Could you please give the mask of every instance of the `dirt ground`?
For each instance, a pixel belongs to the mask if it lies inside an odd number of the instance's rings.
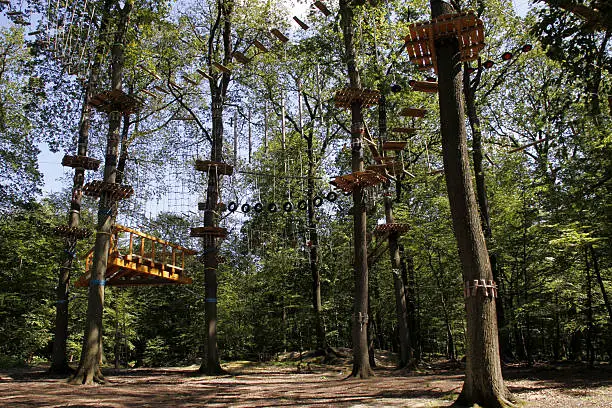
[[[463,371],[443,362],[423,366],[416,374],[394,369],[389,361],[380,361],[374,378],[366,380],[345,379],[350,368],[345,362],[334,366],[314,364],[297,366],[295,362],[269,363],[234,362],[223,365],[232,375],[213,377],[197,375],[197,366],[149,369],[106,370],[108,384],[89,386],[70,386],[65,379],[51,378],[45,373],[45,367],[0,371],[0,407],[245,407],[441,407],[450,406],[462,388]],[[612,407],[612,368],[606,365],[590,369],[574,365],[540,365],[533,368],[506,367],[504,374],[509,389],[529,407]]]

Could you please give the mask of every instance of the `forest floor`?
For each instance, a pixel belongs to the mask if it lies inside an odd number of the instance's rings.
[[[278,362],[232,362],[222,365],[231,375],[210,377],[196,374],[197,366],[165,368],[106,370],[107,384],[100,386],[70,386],[65,379],[49,377],[43,366],[0,371],[0,407],[251,407],[307,406],[328,407],[449,407],[462,388],[463,372],[456,364],[440,361],[424,364],[415,372],[394,369],[392,359],[383,354],[378,361],[375,377],[366,380],[346,379],[350,371],[349,359],[338,359],[332,364],[320,364],[320,359],[306,359],[300,364],[289,356]],[[612,367],[605,364],[592,369],[577,365],[540,365],[530,368],[515,366],[504,367],[504,376],[509,389],[529,407],[612,407]]]

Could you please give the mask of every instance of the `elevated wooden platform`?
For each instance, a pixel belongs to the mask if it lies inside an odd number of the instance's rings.
[[[65,155],[62,160],[61,164],[66,167],[77,168],[82,168],[86,170],[98,170],[99,166],[101,162],[100,160],[85,156],[79,156]]]
[[[427,81],[419,81],[413,80],[409,82],[409,84],[413,91],[417,92],[432,93],[437,93],[438,91],[438,84],[437,82]]]
[[[227,237],[228,233],[227,229],[225,228],[211,226],[209,227],[199,227],[191,228],[190,237],[210,237],[219,238],[223,239]]]
[[[399,114],[400,116],[409,117],[418,117],[420,118],[425,116],[427,112],[425,109],[406,107],[407,108],[402,108]]]
[[[350,108],[352,103],[356,102],[360,102],[362,107],[377,105],[380,98],[380,91],[368,89],[349,88],[345,88],[337,91],[334,97],[335,106],[339,108]]]
[[[219,175],[233,175],[233,166],[227,163],[215,162],[208,160],[201,160],[197,159],[195,163],[196,170],[205,172],[209,173],[213,173],[215,172]]]
[[[476,60],[479,53],[484,47],[484,22],[476,16],[473,11],[459,13],[445,14],[426,22],[421,22],[410,25],[408,34],[405,39],[406,48],[410,61],[422,70],[432,68],[437,71],[437,65],[435,57],[434,40],[447,37],[456,36],[459,42],[459,50],[461,54],[461,62]]]
[[[92,231],[86,228],[81,228],[75,227],[71,228],[67,225],[61,225],[63,226],[58,226],[54,228],[54,234],[64,237],[79,239],[83,239],[88,237],[92,235]]]
[[[140,286],[174,284],[191,284],[193,280],[184,274],[185,265],[185,256],[195,255],[197,252],[150,235],[120,225],[116,225],[111,236],[111,242],[106,273],[105,272],[106,285],[117,286]],[[85,273],[74,284],[78,287],[85,287],[89,285],[93,258],[93,248],[87,255]],[[119,248],[120,233],[128,233],[127,248]]]
[[[135,97],[131,96],[120,90],[113,90],[111,91],[106,91],[93,96],[89,102],[89,104],[99,111],[108,113],[113,112],[120,112],[124,114],[129,114],[137,112],[141,107],[141,101]]]
[[[374,231],[374,235],[383,235],[387,233],[392,233],[403,234],[410,230],[410,224],[394,223],[388,223],[386,224],[380,224],[375,227]]]
[[[330,184],[346,192],[351,192],[358,187],[368,187],[377,185],[386,182],[388,179],[383,175],[381,173],[369,170],[358,172],[336,177]]]
[[[403,163],[395,161],[389,161],[384,163],[367,166],[366,169],[377,172],[385,176],[385,177],[401,175],[404,174],[404,168]]]
[[[92,197],[98,198],[105,192],[110,192],[111,199],[116,200],[129,198],[134,192],[133,187],[126,185],[121,185],[114,183],[110,183],[98,180],[87,183],[83,187],[83,194]]]

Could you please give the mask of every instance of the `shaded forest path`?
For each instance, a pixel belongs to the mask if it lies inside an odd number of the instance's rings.
[[[64,379],[50,378],[45,371],[46,367],[9,370],[0,370],[0,407],[176,407],[263,407],[286,406],[349,407],[448,407],[462,388],[463,371],[450,369],[444,364],[429,365],[424,372],[413,374],[384,367],[376,369],[376,377],[366,380],[344,379],[350,371],[350,366],[326,366],[314,365],[298,371],[295,365],[268,363],[234,362],[223,366],[232,372],[232,376],[207,377],[196,375],[197,366],[166,368],[135,369],[106,372],[110,381],[105,386],[70,386]],[[575,366],[542,366],[531,369],[510,366],[504,372],[510,391],[533,407],[612,407],[612,368],[606,365],[591,370]]]

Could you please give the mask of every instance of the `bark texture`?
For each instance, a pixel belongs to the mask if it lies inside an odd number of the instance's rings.
[[[369,363],[367,336],[368,328],[368,278],[366,224],[366,212],[363,188],[359,187],[353,190],[353,211],[354,272],[355,287],[354,298],[354,311],[352,331],[353,351],[353,365],[351,376],[367,378],[374,374]],[[342,28],[347,68],[350,86],[354,88],[361,88],[361,82],[356,63],[355,45],[353,40],[354,20],[353,6],[349,0],[340,0],[340,23]],[[365,131],[361,102],[353,102],[351,106],[351,167],[353,172],[363,171],[363,150],[362,145]]]
[[[455,237],[457,241],[464,281],[472,281],[478,279],[492,280],[493,278],[484,237],[479,217],[469,166],[465,120],[463,110],[461,65],[457,37],[435,40],[435,49],[438,68],[439,98],[444,168]],[[485,298],[482,288],[476,296],[468,296],[465,301],[467,317],[467,326],[466,375],[462,391],[455,404],[459,406],[479,404],[484,407],[501,407],[511,405],[512,398],[503,381],[499,356],[499,350],[495,303],[490,296]],[[453,12],[451,5],[438,0],[431,0],[432,17]]]

